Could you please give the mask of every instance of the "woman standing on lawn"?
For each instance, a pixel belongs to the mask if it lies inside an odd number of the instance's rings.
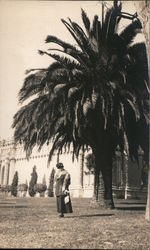
[[[59,217],[64,217],[64,213],[72,213],[72,208],[69,191],[69,186],[71,182],[70,179],[70,174],[64,169],[64,165],[61,163],[57,163],[56,165],[57,171],[56,173],[54,185],[55,189],[55,193],[57,201],[57,212],[59,213]]]

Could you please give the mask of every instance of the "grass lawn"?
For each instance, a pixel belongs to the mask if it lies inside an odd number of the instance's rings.
[[[0,200],[0,248],[44,248],[61,249],[65,248],[70,249],[136,249],[143,249],[147,250],[150,249],[150,222],[145,221],[144,214],[145,216],[145,204],[135,204],[130,201],[130,205],[124,201],[116,204],[119,209],[111,210],[105,210],[98,208],[90,207],[90,199],[83,198],[85,199],[72,198],[73,214],[66,214],[64,218],[58,218],[56,210],[55,198],[9,198]]]

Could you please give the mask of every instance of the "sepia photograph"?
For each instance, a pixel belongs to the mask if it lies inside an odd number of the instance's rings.
[[[106,1],[44,0],[0,0],[0,174],[0,249],[123,249],[150,250],[150,172],[149,147],[150,143],[149,130],[150,118],[149,107],[150,83],[149,79],[150,69],[150,0],[125,1],[117,0]]]

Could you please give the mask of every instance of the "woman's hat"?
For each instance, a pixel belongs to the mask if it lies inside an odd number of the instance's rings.
[[[58,169],[63,168],[65,166],[61,163],[57,163],[56,166]]]

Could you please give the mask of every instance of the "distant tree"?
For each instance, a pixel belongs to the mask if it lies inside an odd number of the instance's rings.
[[[51,172],[49,181],[48,194],[49,197],[53,197],[54,195],[54,183],[55,169],[53,168]]]
[[[28,185],[25,183],[21,183],[23,184],[19,184],[18,189],[18,191],[22,191],[21,192],[29,190],[28,189]]]
[[[33,172],[31,174],[31,179],[29,185],[29,195],[32,197],[34,197],[35,193],[36,193],[34,189],[34,187],[37,182],[38,175],[37,174],[36,170],[36,166],[33,167]]]
[[[27,178],[25,183],[27,186],[28,188],[28,185]]]
[[[91,170],[94,170],[95,173],[96,164],[95,163],[95,158],[93,153],[88,153],[86,157],[86,165],[87,169],[91,172]],[[98,199],[98,187],[96,179],[100,177],[96,175],[98,174],[94,174],[94,195],[97,201]]]
[[[88,153],[86,157],[86,166],[88,169],[90,171],[94,169],[95,169],[96,165],[95,164],[95,158],[93,153]]]
[[[11,192],[12,188],[12,185],[2,185],[4,186],[0,186],[0,191],[3,192]]]
[[[18,172],[16,171],[14,175],[12,183],[11,194],[16,197],[17,195],[18,179]]]
[[[43,185],[46,185],[46,179],[45,174],[44,174],[42,182]]]
[[[98,204],[104,206],[103,202],[104,190],[104,184],[101,172],[100,174],[97,174],[97,172],[95,172],[96,167],[95,158],[94,154],[92,153],[88,153],[86,157],[86,165],[87,169],[91,172],[92,171],[94,171],[94,201],[95,199],[100,203]]]
[[[34,189],[35,193],[40,193],[40,194],[46,191],[47,187],[46,184],[43,184],[39,183],[38,185],[38,183],[34,185]]]

